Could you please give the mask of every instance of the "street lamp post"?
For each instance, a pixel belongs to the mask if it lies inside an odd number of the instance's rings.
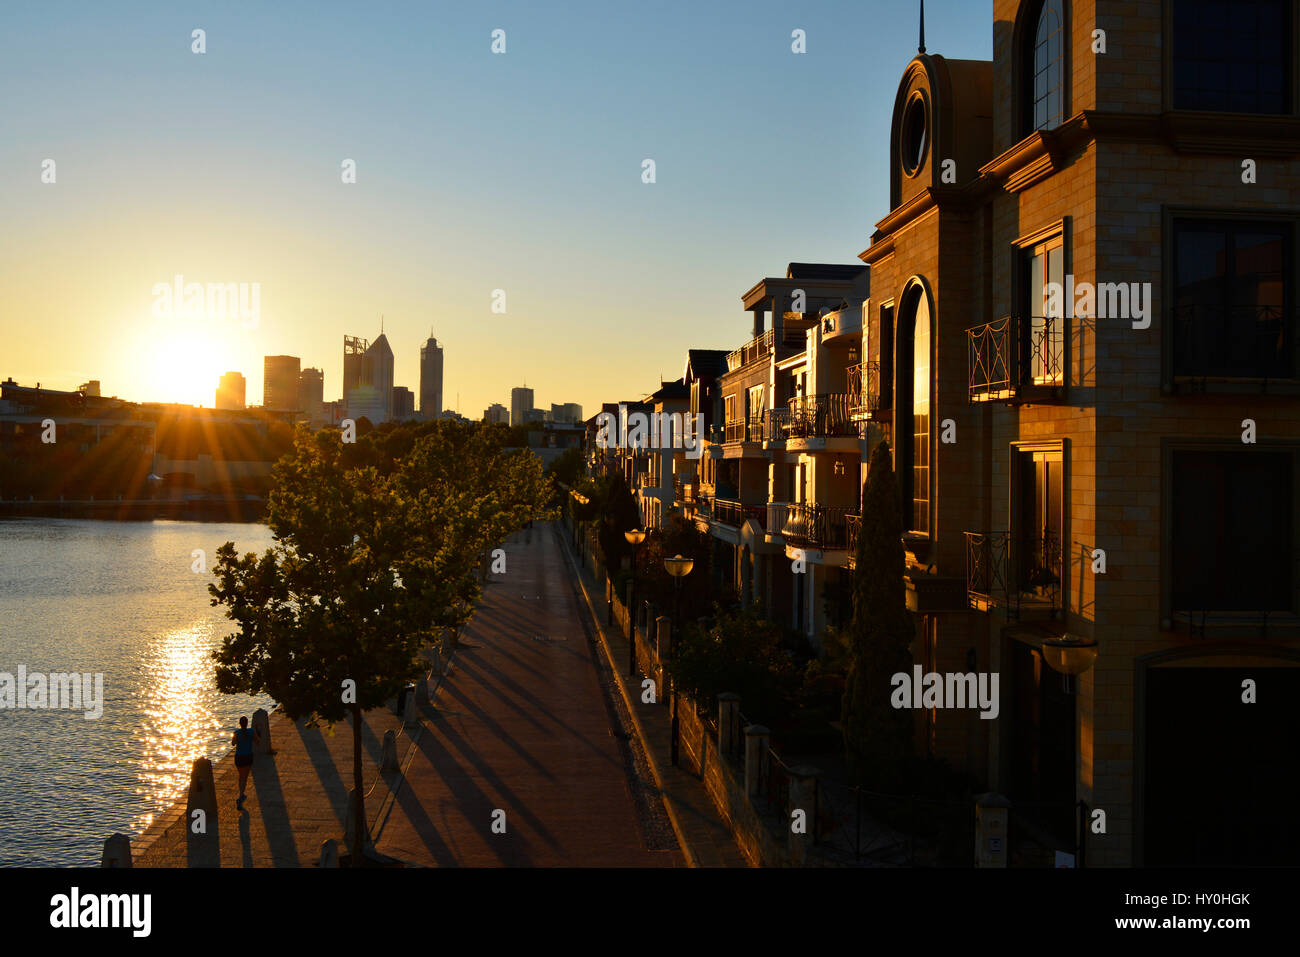
[[[629,621],[629,678],[635,678],[636,674],[635,615],[636,583],[636,555],[637,547],[645,540],[646,532],[640,529],[633,529],[624,532],[626,540],[632,545],[631,569],[632,573],[632,592],[630,599],[628,611]]]
[[[675,659],[680,638],[680,588],[682,578],[692,571],[694,560],[679,555],[664,559],[665,568],[674,580],[674,606],[672,644],[670,654]],[[673,680],[670,704],[672,717],[671,722],[671,762],[674,767],[678,765],[679,739],[679,724],[677,690],[677,682]]]

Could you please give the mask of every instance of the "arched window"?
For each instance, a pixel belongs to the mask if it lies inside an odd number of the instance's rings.
[[[1027,46],[1026,54],[1029,84],[1027,99],[1029,110],[1029,124],[1032,131],[1053,129],[1064,120],[1065,70],[1064,44],[1065,36],[1063,0],[1043,0],[1033,27],[1032,40]]]
[[[924,294],[917,294],[913,335],[912,435],[911,451],[912,461],[912,511],[911,530],[929,534],[930,476],[929,462],[930,436],[930,319],[928,305]]]

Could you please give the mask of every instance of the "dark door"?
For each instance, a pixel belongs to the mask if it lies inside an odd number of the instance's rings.
[[[1064,690],[1063,676],[1046,665],[1037,649],[1017,641],[1012,641],[1013,717],[1011,736],[1010,798],[1017,817],[1034,821],[1049,833],[1062,849],[1073,848],[1075,841],[1075,787],[1076,783],[1075,724],[1075,698]]]
[[[1300,765],[1295,733],[1296,702],[1300,700],[1300,668],[1190,668],[1150,668],[1146,677],[1145,790],[1142,825],[1144,866],[1294,866],[1300,858],[1300,825],[1297,821],[1297,799],[1300,795]],[[1248,678],[1256,682],[1256,704],[1242,703],[1242,681]]]

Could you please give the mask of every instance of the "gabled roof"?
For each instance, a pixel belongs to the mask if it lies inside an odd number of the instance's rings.
[[[677,399],[689,399],[689,389],[682,379],[669,382],[662,382],[660,389],[646,397],[643,401],[647,403],[669,401]]]
[[[723,350],[689,349],[685,372],[682,381],[688,382],[705,377],[715,378],[726,371],[726,360],[727,352]]]

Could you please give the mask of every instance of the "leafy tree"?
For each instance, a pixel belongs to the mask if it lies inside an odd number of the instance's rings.
[[[674,641],[673,657],[665,664],[677,688],[705,707],[712,707],[719,693],[732,692],[740,695],[744,710],[756,720],[779,722],[788,714],[791,698],[799,685],[799,675],[782,649],[780,628],[748,608],[726,611],[716,607],[713,622],[707,630],[694,626],[685,627],[679,640]]]
[[[915,635],[913,620],[906,606],[900,501],[887,443],[881,442],[873,451],[863,495],[861,525],[856,545],[856,567],[853,584],[853,617],[847,634],[851,658],[841,711],[846,756],[854,774],[874,787],[898,776],[910,756],[912,740],[912,711],[891,707],[891,677],[898,672],[909,673],[912,662],[909,646]]]

